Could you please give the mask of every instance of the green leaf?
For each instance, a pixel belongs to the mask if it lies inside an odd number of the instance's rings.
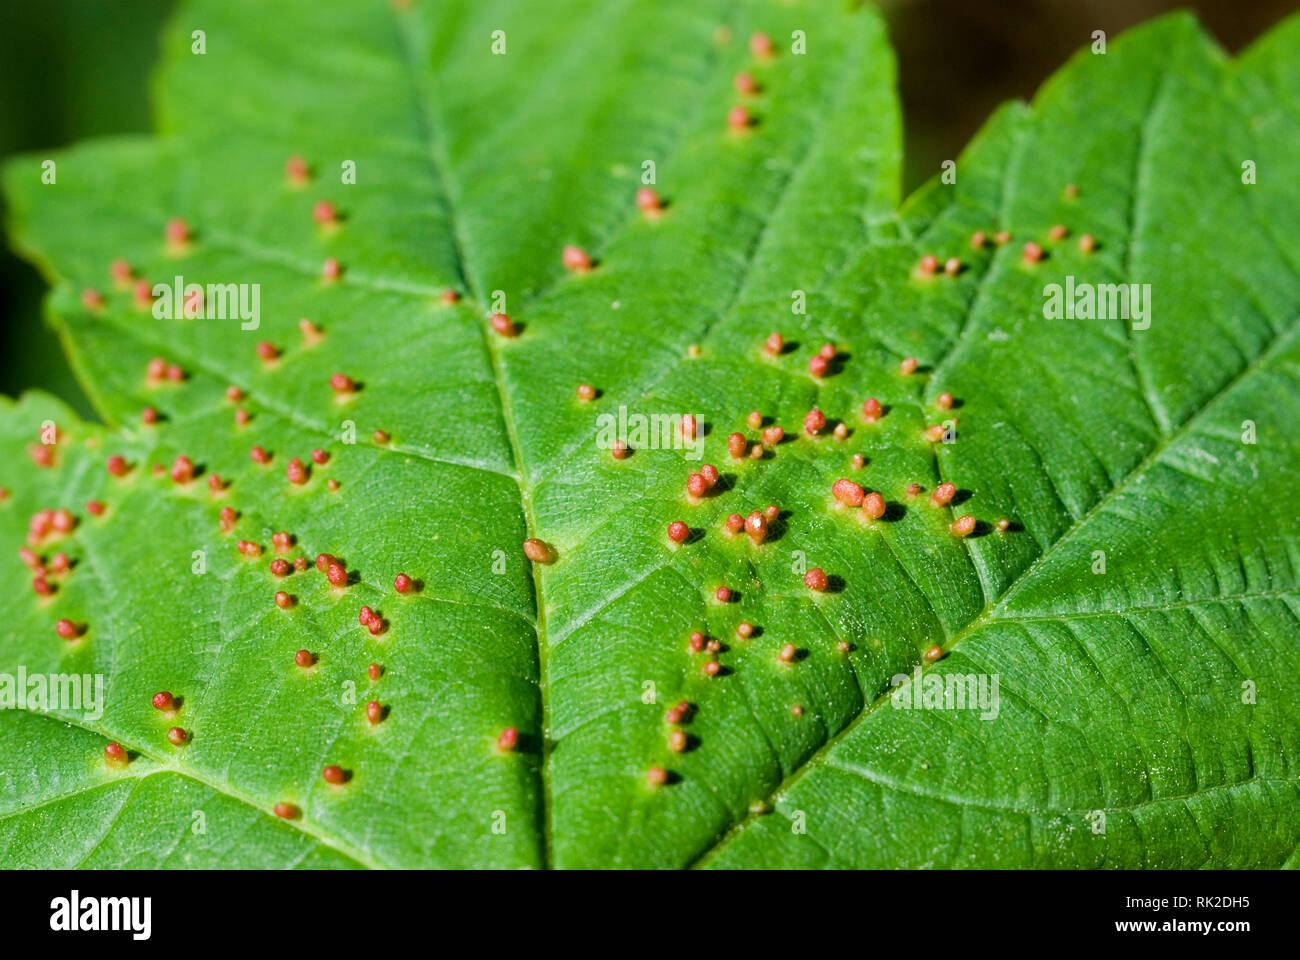
[[[52,398],[31,394],[0,412],[0,541],[0,673],[103,675],[103,715],[53,702],[0,711],[0,862],[10,866],[1292,866],[1300,843],[1297,570],[1300,262],[1285,237],[1299,214],[1300,18],[1286,22],[1233,63],[1186,16],[1160,19],[1068,64],[1029,105],[1005,106],[957,161],[955,184],[935,180],[900,207],[894,67],[878,16],[837,3],[488,3],[284,2],[269,22],[250,0],[189,3],[170,25],[156,91],[160,136],[94,141],[57,156],[57,183],[42,184],[42,156],[6,169],[14,241],[51,276],[50,313],[108,427],[82,423]],[[260,284],[260,329],[229,319],[157,319],[108,278],[117,257],[150,281]],[[685,494],[691,451],[639,443],[620,461],[599,444],[599,415],[694,415],[722,482],[698,504]],[[1069,276],[1082,284],[1150,283],[1150,321],[1046,318],[1045,289]],[[74,564],[42,599],[17,555],[36,511],[65,506],[79,522],[33,547]],[[996,709],[896,709],[914,667],[920,689],[968,675],[999,684]],[[761,460],[729,458],[726,440],[757,409],[788,435]],[[875,523],[830,496],[842,476],[882,493],[891,509]],[[278,579],[269,569],[273,531],[289,531],[309,569]],[[770,503],[782,512],[761,546],[722,524]],[[649,218],[633,202],[648,160],[666,208]],[[344,560],[352,582],[334,589],[309,561],[323,551]],[[723,644],[713,678],[686,639],[697,629]],[[815,404],[849,434],[805,436],[802,417]],[[839,349],[829,377],[812,378],[807,362],[827,340]],[[589,250],[596,269],[570,274],[560,262],[566,243]],[[48,468],[28,454],[49,422],[59,429]],[[962,260],[957,276],[920,274],[923,254]],[[298,153],[313,167],[308,187],[286,182],[285,159]],[[519,545],[529,536],[549,544],[555,562],[530,564]],[[183,368],[180,384],[145,376],[153,356]],[[172,216],[195,231],[184,251],[163,240]],[[924,428],[956,417],[956,442],[930,443]],[[518,337],[499,337],[486,318],[502,310],[519,322]],[[927,493],[944,480],[959,489],[951,506],[929,506]],[[201,468],[186,485],[167,476],[179,453]],[[756,57],[746,39],[759,30],[774,38],[775,56]],[[149,703],[159,689],[181,698],[174,720]],[[333,229],[312,222],[319,199],[342,213]],[[726,111],[741,101],[756,122],[730,131]],[[980,520],[973,537],[948,532],[958,513]],[[357,620],[365,604],[387,625],[374,637]],[[824,594],[803,585],[813,565],[832,577]],[[292,456],[312,465],[305,485],[286,478]],[[133,752],[124,767],[103,758],[109,740]],[[790,343],[778,358],[761,351],[772,329]],[[887,407],[878,424],[858,413],[870,395]],[[758,79],[755,97],[732,89],[741,69]],[[334,372],[360,382],[354,395],[334,395]],[[85,626],[73,642],[55,634],[58,618]],[[695,531],[684,544],[665,536],[674,519]],[[400,571],[422,581],[418,593],[393,590]],[[664,716],[681,699],[694,709],[675,727]],[[124,478],[105,471],[110,453],[132,463]],[[349,771],[344,785],[323,782],[327,763]],[[337,283],[320,279],[327,256],[344,268]],[[974,230],[1012,239],[971,248]],[[496,746],[505,727],[520,731],[514,751]]]

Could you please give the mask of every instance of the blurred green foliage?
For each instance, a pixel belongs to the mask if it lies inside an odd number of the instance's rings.
[[[151,129],[147,83],[158,53],[157,36],[174,0],[4,0],[0,10],[0,157],[61,147],[89,136],[147,130]],[[38,385],[64,398],[85,416],[95,414],[68,366],[55,333],[41,320],[40,301],[46,286],[37,272],[5,246],[0,251],[0,393],[12,395]]]

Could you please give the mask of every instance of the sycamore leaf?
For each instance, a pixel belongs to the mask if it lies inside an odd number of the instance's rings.
[[[108,427],[82,423],[54,399],[32,394],[0,410],[0,542],[0,862],[7,866],[287,867],[1283,866],[1300,846],[1298,579],[1300,257],[1286,242],[1300,211],[1300,18],[1229,62],[1187,17],[1162,18],[1068,64],[1033,102],[999,110],[945,178],[898,205],[899,128],[891,57],[878,15],[835,2],[389,2],[196,0],[173,19],[156,88],[160,135],[98,141],[6,168],[12,240],[50,275],[49,312]],[[786,433],[759,458],[730,456],[728,435],[759,441],[752,410]],[[184,296],[141,301],[140,282],[206,286],[200,316],[184,315]],[[889,509],[877,520],[831,495],[841,477],[881,494]],[[724,523],[771,504],[779,511],[761,544]],[[696,500],[686,477],[714,463],[718,484]],[[335,587],[312,561],[327,552],[348,571]],[[56,680],[102,677],[102,702]],[[919,268],[923,255],[959,261],[955,276]],[[588,251],[592,269],[565,269],[565,245]],[[631,456],[611,456],[610,431],[627,427]],[[637,189],[653,182],[663,208],[638,209]],[[820,377],[811,361],[828,341],[836,353]],[[697,443],[682,441],[681,416],[698,418]],[[803,424],[814,406],[829,419],[815,436]],[[941,482],[956,487],[950,504],[929,501]],[[721,649],[692,651],[693,630]]]

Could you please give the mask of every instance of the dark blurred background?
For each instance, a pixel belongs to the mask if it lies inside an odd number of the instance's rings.
[[[900,66],[907,160],[905,187],[908,191],[937,172],[943,159],[954,158],[991,111],[1005,99],[1031,97],[1040,83],[1102,28],[1110,39],[1126,28],[1170,9],[1191,9],[1227,50],[1236,52],[1300,4],[1300,0],[934,0],[882,0]],[[0,0],[0,160],[13,153],[58,148],[89,136],[150,130],[148,79],[157,57],[157,36],[176,0]],[[87,417],[95,415],[67,365],[56,337],[39,318],[44,284],[37,272],[6,248],[0,249],[0,392],[11,396],[36,385],[62,396]]]

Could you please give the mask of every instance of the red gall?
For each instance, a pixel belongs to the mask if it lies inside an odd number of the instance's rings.
[[[384,718],[384,709],[380,702],[371,700],[366,704],[366,714],[368,722],[372,725],[378,725]]]
[[[323,768],[322,775],[323,779],[328,783],[337,785],[345,782],[346,778],[345,772],[339,765],[329,765]]]
[[[67,533],[73,529],[76,523],[75,519],[67,509],[61,508],[56,510],[51,514],[50,523],[55,530],[62,533]]]
[[[309,650],[301,649],[295,653],[295,661],[296,665],[302,668],[308,668],[315,664],[315,656]]]
[[[809,435],[816,436],[826,425],[827,421],[825,416],[820,409],[814,407],[805,415],[804,422],[804,429]]]
[[[970,242],[970,246],[974,249],[982,249],[986,244],[986,234],[982,231],[976,231],[971,235]]]
[[[658,766],[651,766],[646,773],[646,780],[649,785],[656,787],[664,785],[668,779],[667,771],[663,768]]]
[[[868,423],[874,423],[878,421],[883,414],[883,407],[876,398],[872,397],[863,402],[862,409],[862,419]]]
[[[813,356],[808,362],[808,368],[810,375],[816,378],[822,378],[826,376],[829,369],[829,361],[824,357],[819,354]]]
[[[671,730],[668,736],[668,747],[674,752],[684,752],[688,744],[688,739],[686,734],[680,730]]]
[[[581,248],[574,245],[566,245],[562,252],[562,264],[567,270],[578,273],[584,273],[590,271],[592,267],[592,261],[589,255]]]
[[[168,730],[167,735],[168,740],[173,746],[180,747],[184,746],[188,741],[188,734],[183,728],[177,727],[173,727]]]
[[[949,526],[950,532],[955,536],[961,538],[970,535],[974,530],[976,526],[976,517],[969,515],[963,515],[954,520]]]
[[[836,500],[846,505],[856,507],[862,504],[864,496],[864,490],[860,485],[851,480],[842,478],[835,481],[832,486],[832,494]]]
[[[764,429],[762,433],[762,442],[765,446],[774,447],[780,443],[784,437],[784,431],[782,427],[777,425],[773,425]]]
[[[337,258],[330,257],[323,262],[321,271],[323,281],[328,282],[333,282],[338,280],[342,273],[342,266]]]
[[[730,456],[735,459],[741,459],[745,456],[748,446],[745,437],[739,433],[731,433],[728,438],[728,451]]]
[[[774,504],[769,504],[763,511],[765,519],[770,523],[775,522],[780,514],[780,510],[778,506]]]
[[[690,496],[694,498],[701,498],[708,492],[708,484],[702,474],[696,473],[691,473],[687,479],[687,490]]]
[[[749,44],[751,52],[755,57],[762,58],[769,58],[773,55],[775,50],[773,41],[770,36],[762,32],[757,32],[750,36]]]
[[[1082,234],[1078,239],[1078,247],[1084,254],[1093,252],[1096,246],[1095,238],[1090,234]]]
[[[781,354],[785,347],[785,342],[782,334],[774,331],[768,335],[763,348],[764,352],[770,356],[776,356]]]
[[[747,415],[746,422],[753,429],[757,429],[761,427],[763,421],[763,417],[760,411],[754,410]]]
[[[309,180],[310,174],[308,164],[301,155],[292,155],[285,162],[285,176],[291,186],[303,186]]]
[[[175,459],[171,468],[171,477],[173,481],[179,484],[185,484],[191,482],[194,477],[194,465],[192,461],[188,456],[182,455],[178,455]]]
[[[256,349],[259,356],[263,361],[269,363],[276,360],[280,354],[278,347],[270,341],[260,341],[257,345]]]
[[[705,463],[701,467],[699,473],[704,479],[709,489],[711,489],[716,485],[720,478],[719,472],[714,465]]]
[[[287,552],[292,547],[292,536],[286,531],[279,531],[272,534],[271,540],[274,547],[277,552],[282,553]]]
[[[952,409],[954,402],[954,398],[952,393],[944,392],[939,394],[935,401],[935,405],[938,409],[945,410]]]
[[[939,424],[934,424],[926,428],[923,434],[928,441],[934,443],[940,442],[943,438],[944,432],[944,427]]]
[[[730,588],[724,585],[718,587],[715,592],[715,599],[720,603],[726,603],[730,602],[731,594]]]
[[[293,604],[292,597],[286,591],[277,591],[274,596],[274,603],[281,609],[288,609]]]
[[[877,492],[872,491],[863,498],[862,507],[863,514],[872,520],[880,519],[886,513],[886,505],[882,496]]]
[[[399,573],[395,578],[394,583],[394,589],[399,593],[404,594],[410,592],[414,586],[414,582],[411,577],[403,573]]]
[[[281,558],[277,558],[271,562],[269,566],[270,572],[277,577],[283,577],[288,575],[292,568],[288,561]]]
[[[147,380],[154,381],[160,380],[165,377],[167,368],[167,361],[162,357],[154,357],[149,362],[147,366],[146,372]]]
[[[298,322],[299,329],[304,341],[310,345],[314,344],[322,338],[323,332],[321,328],[311,320],[307,318],[300,318]]]
[[[313,462],[319,465],[323,465],[329,461],[329,454],[324,450],[320,448],[314,448],[311,453],[311,458]]]
[[[954,277],[960,273],[962,269],[962,264],[959,258],[955,257],[951,257],[945,261],[944,267],[944,271],[949,277]]]
[[[998,532],[1006,532],[1010,526],[1010,522],[1006,517],[998,519],[995,526]]]
[[[1009,231],[1001,230],[995,236],[995,242],[999,245],[1004,245],[1011,241],[1011,235]]]
[[[653,187],[643,186],[638,189],[635,196],[636,206],[648,217],[658,216],[662,209],[662,201],[657,191]]]
[[[546,564],[553,562],[554,555],[548,544],[539,539],[530,538],[523,541],[523,549],[525,554],[531,562]]]
[[[247,425],[251,418],[247,410],[243,408],[236,409],[235,417],[236,425],[242,427]]]
[[[674,521],[668,525],[668,536],[670,540],[676,543],[681,543],[686,540],[689,534],[689,528],[684,522],[678,521]]]
[[[1055,224],[1050,228],[1049,233],[1050,240],[1058,241],[1064,239],[1068,234],[1068,230],[1066,226],[1062,224]]]
[[[701,665],[701,673],[706,676],[715,676],[721,671],[721,664],[716,660],[708,660]]]
[[[786,643],[780,649],[778,653],[778,659],[784,663],[790,663],[794,661],[796,657],[797,649],[793,643]]]
[[[956,492],[955,484],[950,483],[940,483],[932,493],[930,499],[930,503],[936,507],[941,507],[947,505],[952,499]]]
[[[912,483],[906,487],[906,495],[909,497],[914,497],[920,494],[924,489],[920,484]]]
[[[258,557],[262,554],[262,549],[260,545],[254,542],[246,540],[240,540],[237,545],[239,552],[246,556],[254,558]]]
[[[446,305],[452,305],[458,302],[461,298],[459,292],[453,289],[448,288],[443,290],[440,296],[440,302]]]
[[[500,731],[497,740],[497,748],[503,751],[511,751],[515,749],[518,744],[518,730],[514,727],[507,727]]]
[[[132,268],[129,262],[121,258],[116,258],[110,264],[110,276],[118,287],[124,287],[129,284],[133,276]]]
[[[836,425],[832,432],[834,437],[839,440],[843,440],[847,438],[848,434],[848,429],[846,423],[841,422],[836,424]]]
[[[918,263],[917,268],[918,272],[924,276],[932,276],[938,269],[938,258],[930,253],[921,257]]]
[[[309,470],[301,459],[293,456],[287,465],[286,470],[286,474],[289,481],[294,484],[299,485],[307,483],[309,478]]]
[[[273,808],[273,812],[276,817],[283,819],[296,819],[299,814],[298,808],[292,804],[285,802],[277,802]]]
[[[725,525],[732,533],[738,533],[745,527],[745,518],[741,515],[737,513],[733,513],[726,518]]]
[[[219,520],[220,532],[227,533],[233,530],[238,514],[232,507],[226,506],[221,509]]]
[[[62,574],[68,571],[71,565],[71,560],[68,554],[62,551],[52,556],[49,568],[50,572],[54,574]]]
[[[372,662],[368,668],[368,675],[371,681],[377,681],[382,676],[383,670],[382,666],[380,664]]]
[[[494,313],[489,318],[489,322],[492,327],[500,336],[509,338],[516,336],[517,331],[516,326],[513,321],[507,314],[499,313]]]
[[[104,754],[107,761],[116,765],[123,765],[127,763],[129,759],[128,754],[124,747],[120,744],[116,742],[111,742],[104,747]]]
[[[748,622],[742,622],[737,626],[736,631],[738,638],[744,640],[748,639],[753,635],[754,629],[753,625]]]
[[[33,592],[41,596],[51,596],[54,592],[54,588],[45,577],[37,575],[33,578],[32,583]]]
[[[738,104],[730,109],[727,118],[727,123],[730,129],[734,131],[742,131],[747,129],[751,126],[752,120],[751,114],[747,108]]]
[[[345,374],[338,372],[332,375],[330,379],[330,387],[337,393],[350,393],[356,390],[356,383],[352,378]]]
[[[759,87],[753,75],[748,72],[740,72],[735,77],[733,83],[737,92],[747,96],[755,95],[758,91]]]
[[[174,247],[181,247],[187,244],[191,238],[191,231],[186,221],[178,216],[168,220],[165,225],[165,238],[168,245]]]
[[[266,464],[270,462],[271,458],[270,454],[260,445],[254,445],[250,451],[250,458],[255,462],[261,464]]]
[[[129,471],[129,467],[128,463],[124,457],[120,455],[114,454],[107,458],[106,468],[109,473],[114,476],[119,477],[125,476]]]
[[[152,425],[157,423],[159,418],[157,410],[152,407],[146,407],[141,412],[141,422],[146,425]]]
[[[101,501],[95,500],[91,500],[86,503],[85,508],[88,513],[95,516],[101,516],[105,511],[105,506]]]
[[[578,385],[576,392],[578,399],[583,402],[590,402],[596,398],[596,391],[593,385],[587,383],[583,383]]]
[[[327,578],[332,586],[340,588],[347,585],[348,576],[344,567],[337,562],[329,563],[327,571]]]
[[[174,709],[175,705],[175,701],[173,695],[169,692],[163,691],[154,694],[152,698],[152,703],[155,709],[162,711],[170,711]]]
[[[938,645],[934,645],[927,650],[924,655],[924,660],[929,663],[932,663],[940,659],[943,655],[942,647]]]
[[[908,357],[901,361],[899,367],[899,373],[905,376],[910,375],[916,371],[919,362],[913,357]]]
[[[325,226],[331,226],[336,224],[338,219],[338,211],[334,204],[325,200],[321,200],[316,203],[313,208],[313,219],[318,225]]]
[[[691,441],[695,439],[697,431],[697,424],[696,419],[692,414],[687,414],[682,416],[680,424],[681,433],[684,440]]]
[[[815,567],[808,570],[804,576],[804,582],[806,587],[811,590],[818,592],[822,592],[828,589],[829,585],[829,579],[825,572],[819,567]]]
[[[1042,258],[1044,253],[1042,247],[1036,242],[1030,241],[1025,244],[1022,249],[1022,258],[1024,262],[1031,264],[1039,262]]]
[[[759,545],[763,543],[768,533],[768,521],[760,511],[752,511],[744,522],[744,528],[754,545]]]
[[[859,453],[855,453],[851,459],[851,465],[853,469],[858,470],[863,468],[865,461],[863,455]]]
[[[629,450],[626,444],[621,440],[615,440],[610,450],[610,454],[613,459],[620,460],[624,459],[629,455]]]

